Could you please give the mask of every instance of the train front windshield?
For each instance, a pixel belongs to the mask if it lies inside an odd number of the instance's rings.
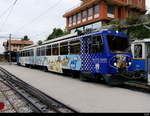
[[[109,47],[111,52],[128,52],[129,51],[128,48],[129,48],[128,39],[123,37],[111,35],[107,35],[108,43]]]

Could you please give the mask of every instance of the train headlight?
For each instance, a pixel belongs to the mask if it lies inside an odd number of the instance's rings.
[[[116,61],[114,64],[115,68],[117,65]]]
[[[133,65],[132,64],[132,62],[129,62],[129,66]]]

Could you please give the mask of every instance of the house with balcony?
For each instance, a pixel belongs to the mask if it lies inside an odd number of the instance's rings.
[[[126,18],[129,16],[137,14],[141,15],[145,14],[146,11],[145,0],[80,0],[82,1],[80,5],[67,12],[62,16],[66,18],[66,29],[72,32],[75,32],[76,30],[80,30],[82,31],[91,29],[94,30],[98,30],[103,24],[107,24],[110,21],[114,19],[118,19],[121,20]]]
[[[8,61],[16,62],[17,60],[17,51],[22,50],[24,47],[29,46],[34,44],[33,41],[29,41],[17,40],[10,40],[12,41],[9,40],[5,42],[3,42],[3,46],[5,50],[4,55],[5,55],[5,59]],[[11,55],[11,60],[10,58]]]
[[[11,40],[11,43],[10,40],[7,41],[3,43],[3,47],[5,48],[5,52],[12,51],[12,52],[16,52],[22,49],[27,46],[33,45],[33,42],[32,41],[28,41],[16,40]]]

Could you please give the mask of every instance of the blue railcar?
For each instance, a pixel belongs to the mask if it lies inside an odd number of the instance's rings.
[[[117,83],[118,85],[117,79],[120,82],[124,81],[125,79],[129,78],[129,74],[131,75],[130,76],[134,77],[133,73],[132,62],[132,55],[128,48],[129,47],[128,36],[123,33],[116,31],[101,31],[94,33],[88,34],[81,36],[66,36],[48,41],[39,46],[39,45],[28,47],[20,51],[19,51],[21,55],[18,58],[18,64],[21,64],[25,66],[37,66],[44,67],[46,70],[55,72],[60,73],[66,73],[71,72],[72,76],[77,76],[77,74],[80,74],[80,79],[85,80],[89,78],[100,78],[105,79],[106,82],[113,85]]]
[[[131,70],[135,70],[141,72],[145,72],[145,75],[142,81],[148,84],[150,83],[150,39],[145,39],[141,40],[137,40],[133,42],[132,43],[131,47],[133,56],[133,63],[131,68],[133,69]]]

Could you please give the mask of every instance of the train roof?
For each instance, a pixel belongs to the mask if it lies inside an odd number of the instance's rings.
[[[103,29],[103,30],[93,33],[87,34],[80,37],[94,36],[92,35],[103,34],[108,34],[114,35],[118,34],[116,35],[124,37],[128,38],[128,37],[125,33],[117,31],[109,30]]]
[[[145,43],[150,42],[150,38],[145,38],[147,39],[140,40],[136,40],[132,43]]]
[[[42,43],[42,45],[36,45],[38,44],[34,45],[28,46],[23,49],[24,50],[19,50],[21,51],[29,49],[36,47],[41,47],[46,45],[47,44],[48,44],[60,41],[66,40],[70,38],[74,38],[78,36],[78,35],[77,31],[76,33],[69,34],[64,36],[53,39]],[[96,32],[84,35],[80,36],[79,35],[79,39],[81,37],[81,38],[89,36],[97,35],[98,34],[109,34],[116,35],[116,34],[120,36],[128,38],[126,37],[129,37],[125,34],[121,32],[109,30],[102,30],[97,32]]]
[[[31,49],[31,48],[44,46],[46,44],[53,43],[51,42],[56,42],[62,40],[64,40],[70,38],[76,37],[78,34],[79,33],[73,33],[71,34],[70,34],[60,37],[47,41],[42,43],[42,45],[39,45],[37,44],[25,47],[23,47],[25,48],[19,51],[22,51],[27,49]]]
[[[37,44],[33,45],[24,47],[24,49],[27,49],[32,48],[38,46]]]
[[[72,38],[78,36],[78,35],[77,31],[76,33],[69,34],[64,36],[53,39],[45,42],[44,41],[42,45],[47,44],[54,42],[61,41],[59,40],[64,40],[70,38]]]

